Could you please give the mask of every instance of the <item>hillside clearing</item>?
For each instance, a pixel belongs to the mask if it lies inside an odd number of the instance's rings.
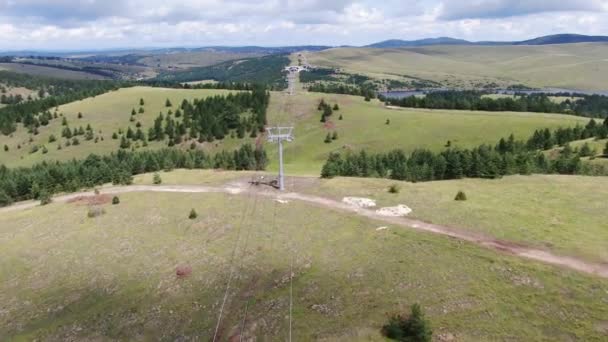
[[[342,95],[299,92],[297,96],[290,96],[280,93],[273,93],[269,110],[269,120],[271,124],[295,124],[296,141],[285,145],[285,162],[291,173],[318,175],[330,152],[357,151],[363,149],[372,152],[388,151],[394,149],[402,149],[409,153],[418,148],[425,148],[435,151],[443,150],[449,140],[453,146],[464,148],[477,146],[485,143],[496,144],[500,138],[514,134],[517,139],[528,139],[536,129],[573,126],[577,124],[586,125],[588,118],[554,114],[498,112],[484,112],[416,109],[403,108],[395,109],[386,108],[378,101],[366,102],[361,97]],[[322,99],[331,104],[339,104],[340,110],[334,113],[325,125],[320,122],[321,112],[317,110],[317,105]],[[330,144],[323,143],[326,135],[335,131],[340,137]],[[269,154],[275,163],[274,152]],[[271,164],[272,169],[276,169],[276,164]],[[343,120],[339,120],[339,115],[343,115]],[[390,119],[390,125],[385,124]]]

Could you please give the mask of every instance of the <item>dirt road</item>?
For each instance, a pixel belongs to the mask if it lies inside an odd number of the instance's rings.
[[[588,262],[574,257],[556,255],[547,251],[498,240],[462,229],[438,225],[403,217],[388,217],[379,215],[375,211],[352,206],[332,199],[316,196],[293,192],[289,193],[282,193],[254,188],[239,186],[209,187],[210,186],[187,185],[174,186],[168,185],[151,186],[145,185],[104,188],[100,193],[108,195],[136,192],[200,193],[227,193],[236,195],[254,192],[262,196],[284,200],[293,200],[305,202],[321,207],[355,214],[375,220],[406,228],[429,232],[468,242],[506,254],[517,256],[602,277],[608,279],[608,265],[604,264]],[[31,201],[20,203],[0,209],[0,214],[8,212],[30,209],[39,206],[38,202]],[[91,191],[53,197],[54,202],[64,203],[85,196],[95,196],[94,192]]]

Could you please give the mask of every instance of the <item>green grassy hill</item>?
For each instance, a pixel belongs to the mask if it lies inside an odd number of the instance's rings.
[[[608,75],[608,43],[583,43],[579,44],[533,46],[438,46],[415,48],[387,49],[357,48],[340,48],[307,54],[309,63],[325,67],[342,68],[347,72],[367,75],[378,78],[398,79],[411,76],[438,82],[451,87],[470,87],[479,84],[495,83],[502,86],[514,84],[523,84],[534,87],[556,87],[589,90],[608,90],[605,80]]]
[[[479,341],[484,340],[605,340],[608,312],[605,303],[608,286],[603,280],[482,249],[468,243],[394,226],[378,231],[380,222],[295,201],[284,204],[252,195],[141,193],[120,194],[120,205],[100,204],[106,214],[88,219],[86,201],[52,204],[23,211],[4,212],[0,217],[0,241],[11,241],[3,245],[0,263],[0,340],[211,340],[232,266],[234,274],[218,332],[221,340],[237,339],[282,340],[289,332],[290,274],[293,274],[293,338],[300,340],[352,341],[385,341],[380,332],[390,313],[405,312],[414,303],[420,303],[428,315],[437,340]],[[350,180],[318,183],[305,182],[300,187],[327,192],[352,189]],[[483,204],[483,197],[498,193],[482,185],[471,197],[480,199],[461,204],[464,214]],[[227,175],[210,172],[203,175],[205,184],[222,184]],[[581,209],[560,213],[548,206],[547,213],[559,214],[558,219],[582,214]],[[438,183],[437,193],[450,193],[468,182],[446,186]],[[383,203],[394,204],[406,199],[410,188],[397,198],[382,198]],[[521,202],[538,209],[546,207],[522,195]],[[185,175],[162,174],[165,185]],[[199,218],[188,220],[189,208],[195,208]],[[136,183],[150,183],[151,175],[136,178]],[[384,186],[365,183],[369,193]],[[528,183],[531,192],[548,188]],[[520,181],[505,182],[505,191]],[[580,178],[563,178],[573,182],[573,189]],[[569,196],[586,196],[576,191]],[[233,248],[236,262],[230,262]]]
[[[9,152],[1,151],[0,162],[8,166],[26,166],[44,160],[68,160],[74,158],[83,158],[91,153],[106,154],[119,150],[119,140],[112,140],[112,134],[120,129],[135,128],[137,121],[141,122],[143,131],[147,131],[161,111],[166,114],[169,109],[174,111],[184,99],[191,101],[196,98],[202,98],[215,95],[228,94],[226,90],[194,90],[154,88],[146,87],[123,88],[117,91],[65,105],[59,107],[58,112],[66,118],[70,128],[85,127],[90,124],[96,136],[100,138],[99,142],[85,141],[83,137],[78,137],[81,145],[65,147],[66,139],[61,138],[62,127],[62,117],[52,120],[48,126],[39,128],[39,135],[31,135],[22,126],[11,136],[0,135],[0,146],[9,145]],[[131,123],[130,118],[132,109],[139,110],[139,101],[142,97],[145,102],[144,108],[145,113],[136,115],[136,121]],[[30,153],[33,146],[47,146],[48,154],[43,154],[41,149],[35,153]],[[228,141],[214,143],[204,147],[211,148],[219,147],[224,145],[235,146]],[[150,142],[148,148],[159,148],[166,146],[166,142]],[[174,104],[172,108],[165,107],[166,98]],[[57,138],[57,142],[49,143],[49,138],[52,134]],[[57,149],[58,144],[62,144],[62,150]],[[82,113],[82,118],[78,119],[78,113]]]
[[[269,124],[295,124],[296,141],[286,145],[286,161],[289,172],[318,175],[329,153],[335,151],[367,149],[371,151],[387,151],[398,147],[408,151],[422,147],[440,151],[449,139],[454,146],[470,147],[485,143],[495,144],[500,137],[505,137],[512,133],[523,139],[528,138],[537,128],[553,128],[585,124],[589,119],[563,115],[523,113],[497,113],[430,110],[388,109],[378,102],[365,102],[361,97],[300,92],[298,96],[290,96],[273,91],[268,116]],[[65,147],[65,139],[61,138],[62,118],[54,119],[47,127],[40,127],[38,135],[29,134],[21,125],[12,136],[0,136],[0,146],[9,146],[9,151],[0,150],[0,162],[10,167],[25,166],[44,160],[63,160],[86,157],[90,153],[106,154],[118,150],[120,141],[111,139],[112,133],[130,126],[133,130],[138,120],[142,125],[142,130],[146,132],[161,111],[166,114],[169,109],[175,110],[183,99],[191,100],[230,92],[221,90],[182,90],[157,88],[135,87],[121,90],[58,107],[58,112],[65,116],[71,129],[90,125],[99,139],[97,143],[79,137],[80,145]],[[209,150],[231,149],[245,142],[255,142],[250,138],[241,140],[228,137],[224,140],[201,144],[197,147]],[[333,104],[338,103],[341,109],[335,113],[325,125],[320,122],[320,114],[316,107],[322,98]],[[136,122],[130,122],[132,108],[138,111],[140,97],[145,100],[145,113],[136,115]],[[340,138],[330,144],[323,143],[325,136],[336,131]],[[275,146],[267,146],[271,160],[276,163]],[[164,147],[166,143],[150,142],[149,149]],[[168,97],[173,104],[174,108],[165,108],[165,101]],[[51,134],[57,138],[57,142],[49,143]],[[181,148],[189,148],[189,141],[181,144]],[[39,146],[38,152],[31,153],[33,146]],[[48,153],[42,154],[42,146],[46,146]],[[57,146],[61,141],[62,149],[58,151]],[[82,119],[78,119],[78,113],[82,113]],[[390,125],[385,125],[388,118]]]
[[[330,152],[365,149],[371,151],[386,151],[397,148],[403,149],[409,152],[417,148],[426,148],[436,151],[442,150],[447,142],[451,141],[453,146],[464,147],[472,147],[485,143],[496,144],[499,139],[513,133],[517,138],[526,139],[538,128],[553,128],[587,124],[589,119],[566,115],[504,112],[497,113],[461,111],[409,109],[387,109],[379,101],[365,102],[362,97],[301,92],[296,96],[289,96],[282,94],[273,94],[269,115],[270,123],[295,124],[296,142],[286,144],[285,150],[286,166],[290,172],[314,174],[318,173]],[[340,110],[334,113],[327,124],[320,123],[321,113],[316,107],[322,99],[331,104],[339,103]],[[329,144],[324,143],[326,134],[338,132],[339,139]],[[343,120],[339,120],[339,115],[343,115]],[[385,125],[388,118],[390,125]]]

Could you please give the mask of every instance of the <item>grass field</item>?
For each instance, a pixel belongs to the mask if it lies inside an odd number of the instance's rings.
[[[316,191],[325,195],[333,194],[340,199],[344,196],[360,196],[378,199],[380,205],[395,205],[402,202],[413,209],[411,216],[432,223],[462,228],[490,235],[495,238],[552,250],[559,254],[578,256],[593,261],[608,263],[608,232],[605,228],[608,206],[604,199],[608,194],[608,177],[544,176],[538,175],[506,177],[500,180],[484,180],[474,179],[421,183],[416,184],[376,179],[357,179],[341,178],[324,182]],[[464,191],[469,199],[465,202],[453,201],[457,191]],[[390,184],[399,184],[401,191],[396,195],[387,193]]]
[[[121,195],[121,205],[104,205],[106,215],[87,219],[87,206],[78,203],[58,204],[0,215],[0,242],[2,246],[0,277],[0,340],[211,340],[232,264],[235,271],[219,331],[221,340],[238,337],[240,331],[245,339],[284,340],[288,333],[290,263],[293,258],[293,337],[298,340],[355,341],[383,341],[379,332],[389,313],[404,311],[415,301],[423,306],[434,328],[435,336],[463,341],[498,340],[599,341],[607,338],[608,282],[572,272],[502,255],[447,238],[392,227],[376,232],[377,222],[294,202],[283,204],[257,197],[210,194],[156,194],[152,196],[135,193]],[[178,278],[176,268],[193,270],[190,276]],[[187,214],[193,206],[198,212],[198,219],[188,221]],[[183,174],[163,174],[163,180],[182,179]],[[215,182],[214,173],[204,173],[205,183]],[[229,263],[238,236],[236,252],[236,263]],[[321,186],[333,188],[338,184],[326,183]]]
[[[502,112],[498,113],[461,111],[409,109],[387,109],[378,101],[366,102],[361,97],[303,92],[299,92],[297,96],[289,96],[282,94],[273,94],[269,116],[271,124],[295,124],[296,141],[285,145],[286,166],[291,173],[318,174],[329,153],[333,151],[360,150],[364,148],[370,151],[386,151],[397,148],[409,151],[418,148],[427,148],[438,151],[443,149],[449,139],[453,146],[470,147],[485,143],[495,144],[501,138],[513,133],[517,138],[526,139],[538,128],[556,128],[562,126],[572,126],[578,123],[583,125],[590,119],[564,115]],[[320,121],[321,114],[317,109],[317,105],[322,98],[331,104],[338,103],[341,109],[332,116],[330,128],[326,128]],[[326,133],[337,131],[340,139],[329,144],[324,143]],[[386,119],[390,120],[390,125],[386,125]],[[343,115],[343,120],[339,120],[339,115]]]
[[[80,145],[67,147],[57,150],[58,142],[64,143],[65,139],[61,138],[62,127],[60,118],[54,120],[46,127],[41,127],[39,135],[32,137],[34,142],[29,142],[30,135],[22,126],[11,136],[0,135],[0,146],[9,145],[9,152],[0,151],[0,162],[8,166],[26,166],[44,160],[66,160],[74,158],[85,158],[89,153],[106,154],[117,151],[119,147],[119,141],[111,138],[112,134],[121,128],[126,130],[130,125],[134,131],[137,120],[141,122],[143,131],[147,133],[148,128],[152,126],[155,119],[161,111],[166,114],[169,109],[175,111],[184,99],[190,100],[221,94],[228,94],[230,91],[218,90],[194,90],[137,87],[122,89],[99,96],[72,103],[59,107],[59,113],[63,113],[71,129],[90,124],[95,132],[96,136],[103,137],[103,141],[85,141],[83,137],[79,137]],[[239,142],[228,139],[224,141],[204,145],[208,149],[235,147]],[[136,116],[136,122],[129,121],[132,109],[139,110],[139,98],[145,99],[145,113]],[[32,145],[46,145],[49,153],[43,155],[41,151],[31,154]],[[151,149],[164,147],[167,143],[151,142],[147,148]],[[165,99],[170,99],[173,105],[172,109],[165,107]],[[54,143],[48,143],[51,133],[59,140]],[[84,115],[82,119],[77,118],[79,111]],[[21,149],[17,149],[17,145],[21,145]]]
[[[411,76],[439,82],[446,86],[455,87],[470,87],[479,84],[495,83],[501,86],[516,84],[523,84],[534,87],[555,87],[588,90],[608,90],[604,80],[608,74],[608,64],[606,60],[608,53],[608,44],[602,43],[534,46],[440,46],[394,49],[346,48],[338,48],[307,54],[308,60],[311,64],[326,67],[343,68],[346,72],[363,74],[378,78],[401,78]]]

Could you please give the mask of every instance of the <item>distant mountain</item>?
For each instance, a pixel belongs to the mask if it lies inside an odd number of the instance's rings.
[[[410,41],[400,40],[392,39],[394,40],[388,40],[366,46],[364,47],[379,48],[386,48],[409,47],[427,46],[436,45],[469,45],[474,44],[466,40],[458,39],[447,37],[440,37],[438,38],[432,38],[417,40]]]
[[[142,56],[164,54],[170,54],[196,52],[244,53],[263,55],[282,54],[291,53],[304,50],[311,51],[319,51],[331,48],[330,46],[326,46],[306,45],[307,46],[286,46],[272,47],[250,46],[219,46],[197,47],[148,48],[118,49],[94,50],[70,51],[10,51],[0,52],[0,56],[28,57],[32,56],[37,57],[47,57],[51,56],[62,57],[77,57],[82,56],[89,57],[94,56],[98,57],[103,56],[120,56],[133,55]]]
[[[608,36],[592,36],[573,34],[558,34],[554,35],[551,35],[515,43],[512,45],[538,45],[561,44],[581,43],[590,42],[608,42]]]
[[[592,36],[573,34],[556,34],[523,41],[509,42],[487,41],[475,42],[447,37],[434,38],[409,41],[403,40],[389,40],[365,46],[372,48],[388,48],[411,47],[429,46],[438,45],[481,45],[485,46],[516,45],[539,45],[562,44],[593,42],[608,42],[608,36]]]

